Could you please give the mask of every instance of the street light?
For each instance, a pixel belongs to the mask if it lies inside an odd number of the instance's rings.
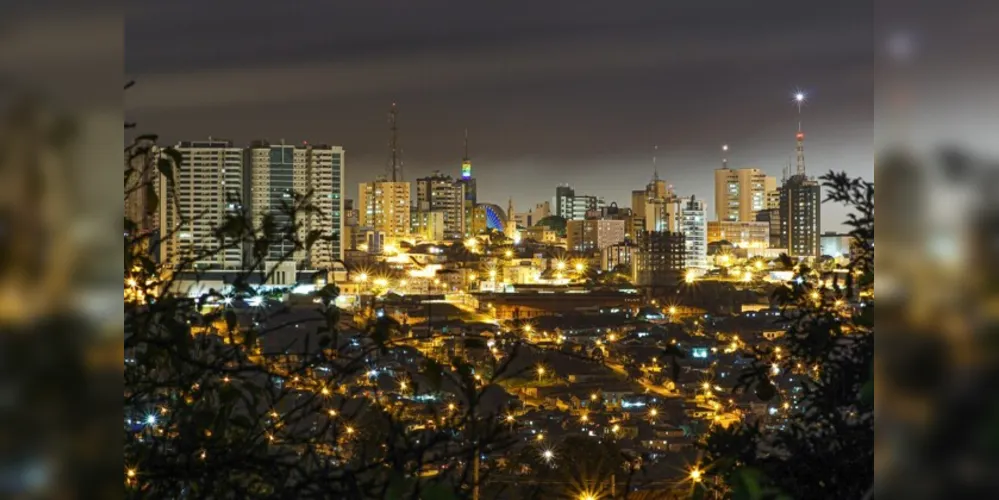
[[[689,478],[695,483],[700,483],[703,479],[703,474],[700,469],[695,467],[689,473]]]
[[[581,262],[577,262],[575,265],[575,270],[580,273],[584,271],[585,267],[585,265]]]

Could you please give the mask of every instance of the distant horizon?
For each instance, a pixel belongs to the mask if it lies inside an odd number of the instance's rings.
[[[296,10],[254,9],[251,3],[175,1],[167,5],[140,0],[126,22],[126,74],[138,82],[126,95],[127,115],[142,130],[171,140],[221,136],[243,145],[262,137],[336,144],[346,149],[346,196],[356,200],[357,184],[384,172],[389,156],[387,114],[392,103],[398,103],[404,178],[412,180],[437,170],[459,176],[466,128],[473,171],[481,199],[526,206],[551,198],[557,185],[566,182],[581,192],[630,205],[630,191],[643,187],[651,177],[654,148],[658,145],[658,172],[679,192],[713,203],[713,170],[721,165],[721,145],[730,144],[730,167],[759,167],[776,178],[793,154],[798,119],[792,96],[801,90],[809,97],[803,112],[808,172],[816,177],[832,170],[872,179],[874,151],[874,52],[869,1],[819,4],[802,11],[798,3],[780,0],[763,5],[715,1],[671,4],[642,0],[618,6],[581,6],[570,10],[518,0],[496,5],[449,4],[447,8],[379,5],[377,1],[343,5],[307,0]],[[840,228],[847,212],[840,206],[824,204],[823,229]]]

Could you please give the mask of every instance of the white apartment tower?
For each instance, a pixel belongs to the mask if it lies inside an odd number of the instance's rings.
[[[707,220],[706,205],[703,200],[698,200],[692,197],[680,199],[678,220],[679,230],[684,236],[686,270],[707,270]]]
[[[285,261],[295,262],[297,267],[307,269],[331,269],[335,260],[343,260],[344,202],[342,191],[345,163],[343,148],[339,146],[303,144],[271,144],[265,141],[255,141],[248,149],[246,154],[251,176],[251,202],[254,227],[258,228],[269,213],[281,234],[294,223],[297,240],[304,242],[309,234],[318,230],[320,237],[307,249],[295,249],[295,242],[289,240],[275,241],[270,246],[265,260],[270,262]],[[297,206],[311,209],[292,210]]]
[[[461,182],[456,182],[451,176],[442,174],[438,171],[431,176],[417,179],[417,202],[416,207],[419,212],[441,212],[443,216],[443,238],[449,240],[463,239],[466,225],[464,202],[465,198],[465,184]]]
[[[167,194],[160,197],[161,261],[172,269],[182,264],[185,269],[241,269],[244,264],[243,240],[219,239],[215,230],[222,225],[228,216],[240,216],[244,209],[248,184],[245,173],[243,149],[228,141],[209,138],[204,141],[184,141],[175,146],[182,156],[183,166],[174,169],[174,189],[162,189]]]

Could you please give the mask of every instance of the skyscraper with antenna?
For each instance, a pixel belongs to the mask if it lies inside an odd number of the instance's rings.
[[[476,180],[472,175],[472,164],[469,151],[468,130],[466,127],[464,131],[463,153],[460,178],[455,181],[463,191],[463,209],[464,213],[463,224],[463,230],[465,237],[473,236],[480,230],[485,228],[476,227],[475,210],[477,202],[477,193]]]
[[[653,175],[651,180],[646,189],[648,200],[664,200],[668,195],[668,190],[666,181],[660,178],[658,170],[657,155],[658,157],[658,145],[654,146],[654,151],[652,159]]]
[[[797,159],[796,172],[785,180],[780,191],[779,211],[780,209],[780,245],[791,257],[819,257],[821,252],[820,238],[821,230],[821,186],[817,181],[808,177],[806,173],[804,151],[804,133],[802,127],[802,106],[807,98],[804,93],[798,92],[793,95],[797,111],[796,154]]]
[[[806,173],[805,167],[804,144],[804,140],[805,136],[802,127],[802,106],[805,100],[805,96],[802,92],[798,92],[794,95],[798,116],[798,123],[796,137],[797,175],[805,175]]]

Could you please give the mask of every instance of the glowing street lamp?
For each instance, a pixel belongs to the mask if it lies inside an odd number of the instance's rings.
[[[575,269],[577,273],[581,273],[585,270],[585,266],[586,265],[581,262],[577,262],[575,265]]]
[[[566,265],[565,261],[560,260],[556,262],[556,269],[560,271],[564,271],[566,269]]]
[[[685,277],[685,283],[690,284],[691,284],[695,283],[697,275],[695,271],[691,270],[690,270],[686,272]]]
[[[700,469],[695,467],[690,471],[688,475],[691,481],[695,483],[700,483],[703,479],[703,473]]]

